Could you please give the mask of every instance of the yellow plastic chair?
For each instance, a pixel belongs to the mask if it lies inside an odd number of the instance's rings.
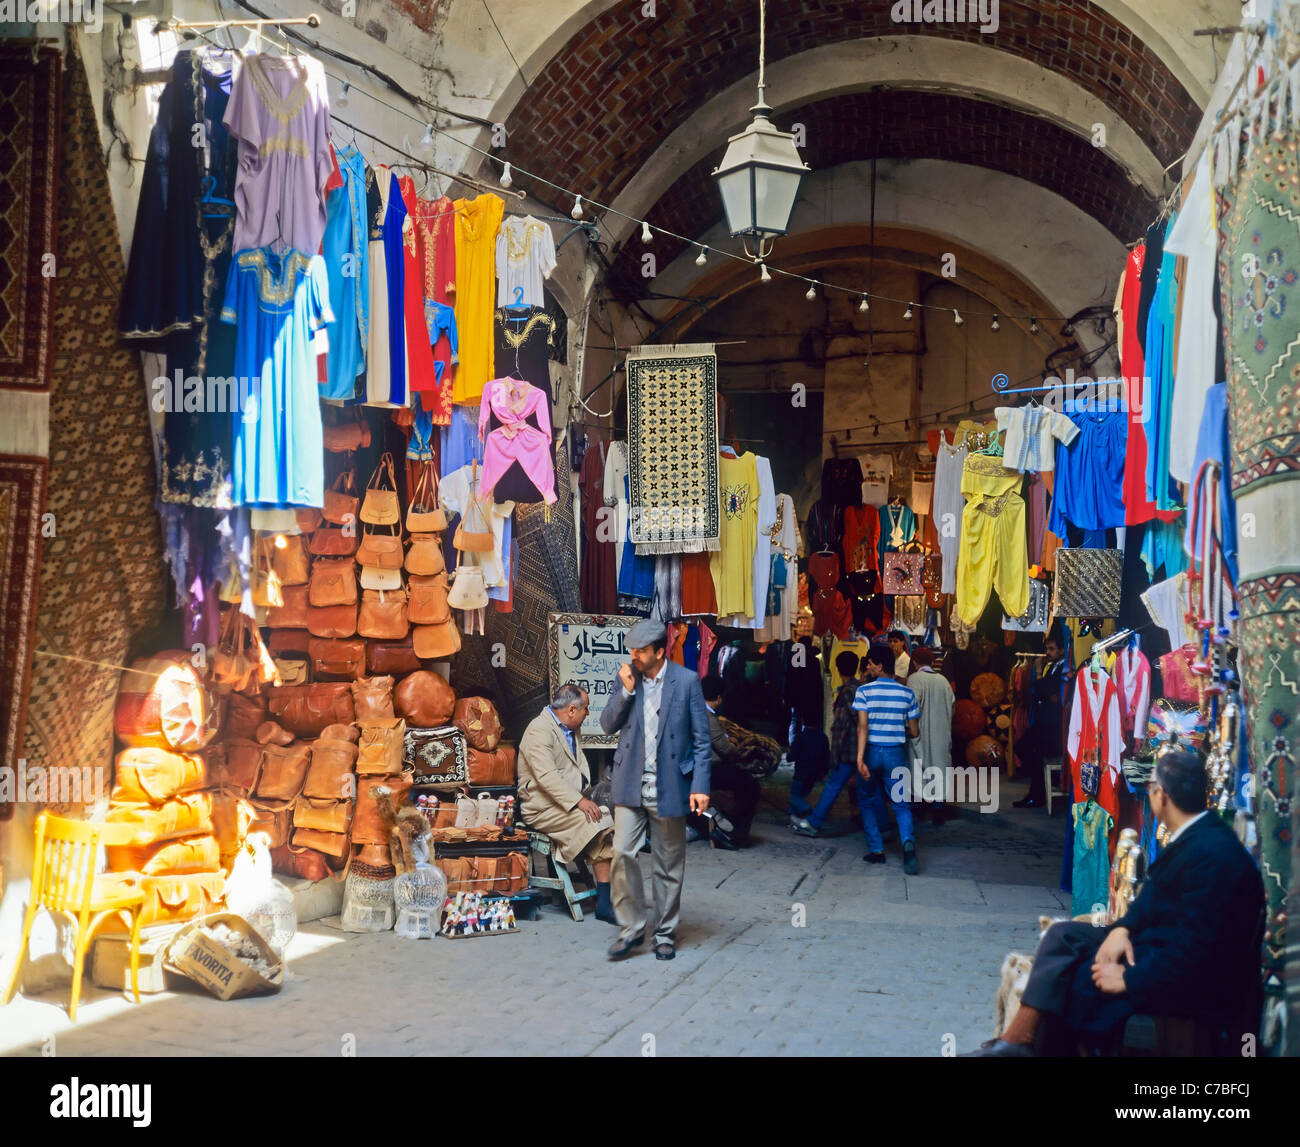
[[[145,895],[134,873],[94,874],[99,847],[133,844],[136,830],[132,825],[72,821],[42,811],[35,822],[35,867],[19,952],[7,990],[0,1005],[10,1002],[19,982],[36,913],[41,908],[72,921],[77,928],[70,1013],[70,1020],[76,1019],[85,955],[95,934],[105,921],[119,915],[130,927],[130,963],[132,992],[138,1004],[138,968],[140,948],[140,922]]]

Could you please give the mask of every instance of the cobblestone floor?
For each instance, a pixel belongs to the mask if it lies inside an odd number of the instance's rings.
[[[187,989],[145,997],[140,1007],[109,991],[88,986],[75,1027],[66,1021],[66,989],[0,1008],[0,1053],[38,1055],[51,1036],[59,1056],[208,1055],[438,1055],[850,1055],[937,1056],[949,1036],[962,1051],[990,1036],[999,965],[1007,950],[1033,951],[1039,913],[1067,914],[1069,898],[1057,891],[1065,818],[1009,808],[1021,786],[1004,784],[1001,813],[983,816],[970,806],[944,825],[918,825],[919,876],[904,876],[895,838],[887,841],[888,865],[866,866],[862,835],[851,830],[843,800],[822,839],[797,838],[784,826],[784,788],[777,774],[755,825],[756,846],[736,854],[690,845],[677,960],[660,963],[646,950],[619,964],[604,960],[616,930],[590,918],[579,924],[552,907],[516,935],[470,941],[404,941],[394,934],[346,935],[324,921],[303,925],[290,950],[290,976],[279,995],[224,1003]]]

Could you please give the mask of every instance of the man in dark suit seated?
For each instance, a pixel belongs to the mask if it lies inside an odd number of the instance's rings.
[[[1064,1026],[1079,1042],[1093,1049],[1111,1048],[1132,1014],[1175,1015],[1226,1023],[1238,1018],[1253,995],[1259,976],[1258,926],[1264,903],[1262,880],[1250,855],[1215,813],[1206,812],[1206,771],[1198,755],[1175,749],[1158,758],[1149,790],[1152,811],[1172,835],[1123,919],[1105,929],[1083,922],[1058,923],[1049,929],[1041,941],[1019,1009],[1002,1036],[965,1055],[1000,1057],[1033,1056],[1042,1020],[1054,1017],[1053,1029]]]

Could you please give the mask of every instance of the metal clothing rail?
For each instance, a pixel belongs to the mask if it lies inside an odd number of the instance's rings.
[[[159,34],[164,31],[178,32],[188,30],[208,29],[215,30],[230,27],[254,27],[260,30],[265,27],[275,27],[291,25],[304,25],[314,28],[320,27],[320,16],[313,13],[301,18],[278,18],[236,19],[209,21],[181,21],[174,18],[168,21],[155,24],[154,34]]]

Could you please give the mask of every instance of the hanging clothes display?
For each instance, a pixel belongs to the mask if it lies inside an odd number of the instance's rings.
[[[556,253],[553,235],[548,225],[530,216],[509,216],[502,222],[496,248],[497,305],[501,307],[513,304],[544,307],[543,280],[549,278],[556,265]]]
[[[1212,462],[1219,466],[1219,493],[1222,528],[1221,544],[1224,563],[1234,584],[1237,579],[1237,516],[1231,481],[1231,464],[1228,434],[1228,396],[1226,383],[1216,383],[1206,394],[1193,465],[1193,474],[1199,473],[1204,462]],[[1183,549],[1189,556],[1198,553],[1203,541],[1199,524],[1189,514]]]
[[[616,536],[613,512],[604,504],[604,478],[608,444],[604,439],[590,437],[579,475],[582,521],[580,536],[580,582],[581,602],[584,610],[600,614],[617,613],[617,573],[614,540]]]
[[[842,551],[846,568],[849,572],[879,568],[880,518],[877,508],[869,505],[845,507],[843,511],[843,534]]]
[[[770,534],[773,571],[781,571],[779,595],[774,608],[769,608],[764,627],[755,634],[756,642],[791,641],[793,634],[793,626],[797,613],[797,569],[798,535],[795,505],[790,495],[782,493],[776,497],[776,519]]]
[[[754,611],[753,562],[758,539],[758,509],[759,487],[757,462],[754,454],[748,452],[738,457],[720,454],[719,477],[721,508],[721,549],[710,554],[710,567],[714,583],[719,616],[752,615]]]
[[[1134,747],[1145,735],[1151,696],[1151,672],[1148,658],[1132,643],[1116,655],[1113,673],[1119,705],[1120,724],[1121,732],[1130,748]]]
[[[1171,212],[1167,228],[1160,243],[1162,253],[1147,320],[1144,360],[1144,377],[1150,380],[1141,414],[1141,422],[1147,445],[1146,498],[1154,502],[1157,510],[1177,509],[1180,503],[1169,473],[1170,428],[1174,387],[1173,352],[1178,302],[1177,257],[1165,249],[1165,244],[1177,221],[1177,212]]]
[[[1073,789],[1076,795],[1088,795],[1115,820],[1119,818],[1118,792],[1123,741],[1118,695],[1113,679],[1101,669],[1086,662],[1077,674],[1067,739],[1067,752]]]
[[[887,453],[860,455],[858,461],[861,472],[861,503],[866,506],[882,507],[889,499],[889,486],[893,475],[894,463],[892,455]]]
[[[554,465],[552,461],[552,435],[549,405],[543,391],[521,380],[502,378],[488,383],[483,390],[478,427],[480,437],[484,439],[483,489],[490,492],[510,485],[509,499],[523,503],[545,501],[548,505],[556,502]]]
[[[942,558],[941,593],[955,593],[956,577],[965,500],[961,490],[964,467],[969,450],[964,441],[959,445],[950,445],[942,431],[936,453],[936,467],[932,509]]]
[[[163,427],[159,449],[159,500],[165,504],[224,509],[231,507],[232,422],[200,410],[186,410],[183,395],[176,396],[175,378],[234,377],[235,330],[219,320],[234,247],[235,216],[233,202],[238,152],[223,122],[235,65],[221,54],[183,49],[176,54],[171,80],[162,91],[146,158],[132,246],[124,280],[119,321],[122,337],[134,347],[165,356]],[[195,148],[190,144],[200,130],[206,134],[208,148]],[[150,398],[156,409],[160,396],[156,389]]]
[[[497,195],[485,193],[473,199],[462,199],[455,202],[455,255],[456,277],[455,312],[460,344],[460,360],[453,382],[453,401],[457,403],[478,403],[484,385],[498,374],[494,368],[492,300],[494,296],[496,243],[504,211],[504,201]]]
[[[1107,842],[1115,822],[1114,816],[1091,800],[1073,804],[1072,815],[1074,827],[1073,842],[1073,877],[1071,887],[1071,915],[1076,916],[1091,916],[1099,912],[1104,913],[1109,897],[1111,868]]]
[[[395,365],[392,359],[393,336],[391,328],[395,322],[401,332],[401,311],[399,306],[396,316],[390,313],[390,277],[386,222],[393,189],[391,171],[385,166],[369,170],[367,180],[367,215],[369,222],[369,327],[366,354],[366,404],[382,406],[390,405]],[[400,293],[391,297],[400,304]]]
[[[755,469],[757,481],[757,493],[755,527],[756,533],[751,565],[752,588],[751,593],[753,608],[748,616],[739,614],[733,618],[720,618],[720,623],[753,630],[761,629],[764,623],[767,606],[771,571],[771,531],[776,522],[776,497],[770,462],[766,457],[755,456]]]
[[[1006,469],[1000,457],[974,452],[965,459],[961,490],[967,500],[963,515],[956,585],[956,614],[966,626],[973,627],[979,620],[995,587],[1005,615],[1019,618],[1028,607],[1030,594],[1026,559],[1025,506],[1017,492],[1022,480],[1021,474]]]
[[[366,165],[362,154],[353,144],[336,150],[336,157],[344,183],[329,193],[326,203],[327,220],[322,249],[328,276],[331,308],[334,318],[327,328],[329,347],[326,358],[327,382],[321,387],[321,397],[346,402],[364,395],[365,353],[369,337],[370,271]]]
[[[415,215],[417,249],[423,269],[424,296],[427,301],[447,306],[453,301],[455,290],[455,205],[449,197],[443,196],[433,200],[418,199]]]
[[[240,57],[223,122],[238,141],[238,171],[235,190],[237,213],[234,241],[236,252],[263,247],[281,241],[309,257],[319,253],[327,222],[324,188],[334,168],[330,145],[331,125],[324,67],[310,57],[256,54]]]
[[[901,503],[901,499],[896,499],[892,502],[878,508],[879,526],[878,556],[880,563],[879,568],[883,569],[885,553],[900,552],[915,539],[916,529],[916,517],[911,508]]]
[[[237,324],[234,377],[258,380],[242,413],[234,414],[233,498],[236,504],[262,507],[323,506],[324,491],[324,457],[322,421],[318,394],[316,353],[323,350],[315,336],[331,319],[327,274],[323,258],[291,250],[281,253],[267,247],[240,252],[231,267],[221,317],[225,323]]]
[[[1055,468],[1055,449],[1057,440],[1063,445],[1069,445],[1079,433],[1077,425],[1063,414],[1034,402],[1024,407],[998,407],[995,412],[999,431],[1005,432],[1003,465],[1007,468],[1021,472],[1037,472],[1050,471]]]
[[[717,615],[716,592],[710,566],[710,554],[706,552],[683,554],[682,579],[682,610],[684,616]]]
[[[403,303],[407,392],[432,391],[437,387],[439,375],[434,366],[431,334],[426,319],[423,281],[424,271],[423,262],[419,256],[415,214],[418,208],[414,179],[403,175],[397,181],[404,210],[402,219]]]
[[[1125,454],[1127,449],[1127,414],[1122,410],[1080,410],[1069,416],[1080,432],[1069,444],[1058,449],[1051,507],[1048,528],[1062,539],[1067,535],[1067,522],[1085,530],[1100,530],[1125,526],[1126,511],[1123,500]]]

